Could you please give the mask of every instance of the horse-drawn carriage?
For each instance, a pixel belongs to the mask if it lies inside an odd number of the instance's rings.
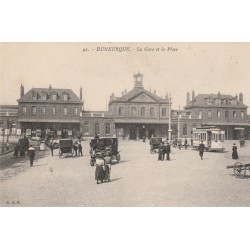
[[[158,137],[154,137],[150,138],[150,143],[149,141],[150,145],[150,153],[158,152],[159,148],[159,146],[162,142],[163,144],[163,142],[162,138]]]
[[[118,149],[118,139],[116,138],[100,138],[96,139],[92,139],[90,143],[90,157],[91,155],[90,161],[90,165],[93,166],[95,165],[96,159],[96,155],[97,153],[102,155],[103,158],[107,153],[107,151],[111,158],[111,163],[113,159],[114,161],[115,159],[118,163],[119,162],[121,158]]]
[[[73,140],[71,139],[60,139],[59,142],[59,158],[62,158],[64,154],[66,157],[71,156],[72,158],[73,154]]]

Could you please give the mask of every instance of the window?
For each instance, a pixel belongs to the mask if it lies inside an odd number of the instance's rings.
[[[57,95],[55,94],[52,95],[52,100],[55,101],[57,100]]]
[[[217,112],[217,119],[221,119],[221,111],[219,109]]]
[[[68,113],[68,109],[69,108],[65,107],[63,109],[63,115],[67,115]]]
[[[42,93],[42,100],[47,100],[47,94],[46,93]]]
[[[84,123],[84,134],[87,135],[89,134],[89,123]]]
[[[68,101],[68,95],[67,94],[63,94],[63,99],[64,101]]]
[[[27,107],[25,106],[22,107],[22,112],[23,114],[27,114]]]
[[[211,98],[207,99],[207,104],[210,105],[212,104],[212,100],[210,99]]]
[[[199,118],[201,119],[202,118],[202,114],[203,114],[202,110],[199,110],[198,113]]]
[[[125,115],[124,114],[124,108],[123,107],[119,107],[118,111],[118,115],[121,116]]]
[[[74,107],[74,115],[78,115],[78,108],[76,107]]]
[[[46,114],[46,107],[44,105],[41,110],[42,112],[41,111],[42,115],[44,115]]]
[[[140,111],[141,116],[143,116],[144,118],[145,114],[145,107],[141,107],[141,113]]]
[[[99,123],[95,123],[94,128],[94,132],[95,134],[99,134]]]
[[[131,107],[131,116],[136,116],[136,107]]]
[[[241,111],[241,118],[244,119],[244,111]]]
[[[52,115],[56,115],[56,107],[54,105],[52,108]]]
[[[183,135],[187,135],[187,124],[184,124],[183,127]]]
[[[209,119],[213,118],[212,117],[212,113],[211,110],[208,110],[207,117]]]
[[[229,117],[229,111],[225,111],[225,119],[228,119]]]
[[[233,111],[233,119],[237,119],[237,112],[235,111]]]
[[[37,100],[37,93],[33,92],[32,95],[32,100]]]
[[[32,115],[36,115],[37,111],[37,110],[36,106],[33,106],[32,109]]]
[[[111,134],[110,123],[106,123],[105,128],[105,133],[106,135],[110,135]]]
[[[166,108],[162,108],[162,117],[166,117]]]
[[[154,107],[150,107],[150,117],[154,117]]]

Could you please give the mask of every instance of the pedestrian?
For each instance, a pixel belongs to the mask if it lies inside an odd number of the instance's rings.
[[[184,143],[185,147],[185,151],[187,148],[187,144],[188,146],[187,139],[186,137]]]
[[[20,148],[19,143],[18,143],[15,145],[14,152],[13,156],[18,157]]]
[[[53,139],[49,146],[51,151],[51,155],[53,158],[53,154],[54,144],[55,143]]]
[[[166,151],[167,141],[165,141],[164,144],[162,154],[162,160],[166,159],[165,158]]]
[[[33,163],[35,155],[35,149],[33,147],[29,147],[28,150],[28,154],[30,161],[30,165],[32,168],[33,164]]]
[[[162,161],[163,159],[164,145],[162,143],[160,143],[158,151],[158,161],[162,160],[160,161]]]
[[[169,157],[171,150],[171,148],[169,143],[168,142],[165,148],[165,150],[167,157],[168,162],[170,159],[170,155]]]
[[[201,160],[203,160],[203,155],[205,148],[204,143],[203,145],[203,141],[200,142],[202,143],[200,143],[198,148],[200,157],[201,157]]]
[[[73,146],[73,148],[75,155],[73,156],[77,156],[77,152],[78,148],[76,142]]]
[[[236,159],[235,160],[239,158],[238,155],[237,151],[237,147],[235,143],[234,142],[232,149],[232,159]]]
[[[78,154],[79,156],[83,156],[82,149],[81,141],[79,139],[78,144]]]
[[[104,164],[105,166],[104,159],[102,157],[101,153],[97,153],[96,156],[96,160],[95,164],[96,166],[95,175],[95,179],[97,182],[97,184],[102,183],[105,176],[103,175],[105,175],[104,170]]]
[[[181,139],[179,139],[178,144],[179,150],[181,150],[182,143]]]

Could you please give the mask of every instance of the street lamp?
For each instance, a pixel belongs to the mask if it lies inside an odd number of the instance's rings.
[[[145,125],[142,126],[143,130],[143,142],[145,142],[145,136],[146,138],[145,133]]]
[[[171,135],[172,131],[171,126],[171,95],[170,93],[169,104],[169,122],[168,137],[170,141],[171,139]]]
[[[6,129],[2,128],[2,134],[3,138],[2,147],[2,154],[4,151],[4,136],[5,130]]]

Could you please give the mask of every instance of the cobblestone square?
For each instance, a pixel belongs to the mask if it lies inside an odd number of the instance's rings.
[[[121,158],[120,163],[112,165],[111,176],[111,182],[98,185],[94,179],[95,167],[90,166],[89,141],[82,141],[84,157],[59,158],[57,149],[52,158],[49,148],[45,151],[37,151],[34,166],[30,168],[28,158],[16,159],[10,154],[1,156],[0,185],[0,206],[71,206],[104,207],[108,206],[117,207],[121,206],[152,207],[156,206],[173,207],[203,207],[220,206],[227,207],[250,206],[249,193],[249,171],[244,179],[234,178],[233,169],[226,169],[226,166],[236,163],[231,158],[231,149],[234,141],[225,141],[226,149],[224,153],[204,152],[204,159],[200,160],[198,152],[189,148],[185,149],[172,148],[169,161],[158,161],[158,154],[150,154],[148,141],[126,141],[120,140],[119,147]],[[245,163],[250,162],[249,145],[242,148],[238,147],[239,161]]]

